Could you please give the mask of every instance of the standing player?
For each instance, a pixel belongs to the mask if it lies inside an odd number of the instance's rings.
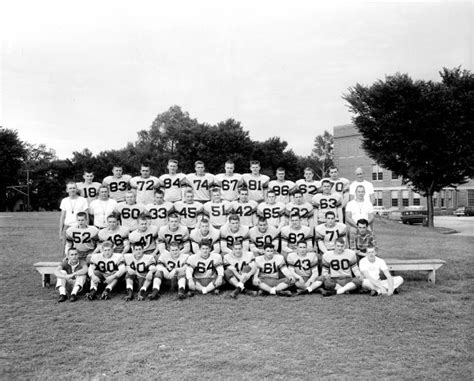
[[[276,171],[276,180],[269,181],[268,189],[273,191],[275,193],[277,202],[281,202],[284,204],[290,203],[290,194],[294,191],[295,187],[295,182],[285,179],[285,168],[279,167]]]
[[[373,205],[375,202],[375,195],[374,188],[372,183],[364,179],[364,173],[361,167],[355,169],[356,180],[351,183],[349,187],[349,196],[350,200],[355,199],[356,192],[356,188],[361,185],[365,188],[365,194],[364,199],[371,202]]]
[[[266,219],[269,225],[274,227],[280,229],[287,224],[287,219],[285,215],[285,204],[276,201],[276,196],[273,190],[268,190],[267,195],[266,202],[260,203],[257,208],[257,212],[258,216]]]
[[[308,294],[320,287],[323,283],[324,279],[319,277],[318,264],[318,258],[315,252],[308,252],[306,241],[300,241],[297,245],[297,250],[288,254],[287,261],[288,267],[293,273],[295,281],[295,286],[297,287],[299,295],[304,294]]]
[[[226,200],[222,200],[221,196],[221,192],[219,188],[214,188],[212,191],[212,200],[204,204],[203,209],[204,215],[207,216],[211,224],[214,228],[219,229],[227,222],[227,216],[230,212],[232,208],[232,204]]]
[[[83,176],[84,182],[78,183],[77,182],[77,186],[79,194],[87,200],[89,205],[93,200],[98,198],[99,189],[101,185],[99,182],[93,182],[94,177],[94,173],[88,170],[84,170]]]
[[[187,183],[190,186],[194,193],[194,200],[203,203],[210,201],[210,190],[214,183],[214,177],[211,173],[206,173],[205,170],[204,162],[200,161],[195,161],[195,173],[188,174],[186,177]]]
[[[133,191],[128,191],[125,196],[125,203],[120,203],[117,205],[116,210],[120,217],[121,225],[125,227],[130,231],[136,230],[138,226],[138,219],[139,215],[146,213],[146,207],[142,204],[137,203],[136,200],[135,195]]]
[[[254,226],[256,222],[256,212],[258,204],[254,201],[249,199],[249,190],[246,188],[241,188],[239,191],[239,195],[237,200],[233,201],[231,205],[233,213],[239,216],[242,225],[250,227]]]
[[[342,294],[360,287],[362,283],[361,279],[361,275],[358,267],[355,253],[349,249],[345,249],[345,240],[339,237],[336,241],[336,246],[334,251],[330,251],[323,255],[322,270],[322,275],[325,278],[323,286],[327,292],[322,292],[323,296],[333,295],[335,293]]]
[[[106,283],[106,287],[101,295],[101,299],[104,300],[110,299],[110,294],[120,278],[126,273],[126,267],[123,261],[123,255],[119,253],[114,253],[112,243],[108,242],[104,242],[102,245],[102,251],[91,256],[88,272],[91,282],[90,291],[87,295],[88,300],[93,300],[97,298],[97,294],[98,286],[102,283]]]
[[[199,221],[202,217],[203,209],[203,204],[200,202],[194,200],[194,193],[191,189],[187,189],[184,194],[184,201],[177,201],[174,205],[174,210],[180,215],[182,224],[187,227],[190,231],[195,228]]]
[[[249,230],[249,238],[250,242],[249,249],[253,252],[255,256],[262,255],[264,254],[264,246],[267,244],[273,244],[275,248],[279,248],[280,244],[280,237],[279,230],[273,226],[270,226],[267,221],[264,217],[260,217],[257,226],[253,227]]]
[[[180,252],[180,247],[178,243],[173,241],[169,245],[169,251],[165,251],[159,256],[157,268],[153,282],[153,291],[149,298],[153,300],[160,298],[160,291],[163,280],[170,281],[172,289],[174,285],[173,283],[176,282],[178,287],[178,299],[184,299],[186,296],[185,292],[186,284],[186,265],[189,254],[183,253]]]
[[[125,275],[126,283],[127,293],[123,300],[129,301],[133,299],[133,292],[135,284],[138,287],[139,291],[137,298],[140,301],[144,300],[146,296],[146,292],[152,282],[154,274],[156,270],[156,262],[153,254],[144,254],[144,245],[140,242],[136,242],[132,244],[133,253],[124,254],[123,257],[126,267],[126,277]]]
[[[300,216],[302,225],[313,227],[313,204],[304,201],[303,194],[299,190],[295,190],[293,194],[293,201],[286,204],[286,215],[289,216],[296,214]]]
[[[314,179],[314,171],[310,167],[306,167],[304,171],[304,179],[296,180],[296,187],[303,195],[304,201],[310,203],[312,202],[312,199],[316,194],[321,186],[321,182]]]
[[[341,205],[342,201],[340,194],[336,193],[331,193],[331,183],[327,180],[322,180],[322,192],[315,195],[312,200],[313,206],[318,209],[315,215],[315,225],[317,225],[325,222],[325,215],[327,211],[331,210],[335,213],[337,221],[343,222]]]
[[[190,253],[189,230],[183,225],[179,223],[179,218],[177,214],[173,213],[169,217],[167,225],[161,227],[158,232],[158,247],[160,254],[162,254],[169,251],[170,246],[169,246],[172,241],[178,243],[181,253]]]
[[[109,197],[109,189],[105,186],[99,186],[99,198],[92,201],[89,205],[89,214],[91,218],[93,224],[100,229],[107,227],[107,216],[113,214],[117,207],[117,202]]]
[[[76,217],[77,213],[82,212],[88,212],[88,204],[86,199],[78,195],[77,190],[77,186],[75,182],[68,182],[66,186],[68,197],[62,199],[60,205],[61,213],[59,223],[59,238],[65,245],[65,231],[71,226],[76,223]]]
[[[85,259],[94,252],[97,244],[99,230],[97,227],[88,225],[87,216],[86,212],[78,212],[76,218],[77,224],[72,226],[66,230],[66,244],[65,255],[67,254],[70,248],[75,248],[77,251],[80,259]]]
[[[229,160],[225,162],[225,173],[217,174],[215,177],[215,184],[221,188],[222,198],[227,201],[231,202],[237,199],[238,195],[238,191],[241,181],[242,176],[240,174],[234,173],[235,166],[233,161]]]
[[[138,217],[138,228],[129,234],[129,240],[132,247],[137,243],[140,243],[145,254],[158,255],[158,247],[157,243],[158,233],[158,227],[153,225],[149,225],[146,215],[143,214]]]
[[[133,177],[130,181],[130,186],[135,190],[136,194],[136,199],[137,203],[145,205],[153,202],[155,189],[159,186],[159,180],[156,176],[151,176],[150,164],[142,164],[140,171],[140,176]]]
[[[292,296],[291,291],[284,291],[294,283],[294,276],[288,268],[282,255],[275,253],[273,244],[267,244],[264,246],[265,254],[255,258],[256,268],[256,272],[253,278],[253,284],[265,293],[272,295],[288,296]]]
[[[186,176],[182,173],[178,173],[178,160],[169,159],[167,164],[168,174],[164,174],[159,177],[159,184],[160,188],[164,191],[164,201],[173,203],[182,199],[182,188],[186,183]]]
[[[59,296],[58,303],[65,302],[67,299],[67,288],[72,289],[70,297],[70,302],[74,302],[78,299],[77,295],[83,288],[86,278],[88,270],[88,266],[86,261],[80,259],[76,249],[70,248],[68,252],[67,256],[60,264],[55,271],[54,275],[55,275],[57,279],[56,288],[59,292]]]
[[[374,220],[374,213],[373,204],[369,201],[365,200],[365,190],[364,186],[360,185],[356,188],[356,198],[352,200],[347,204],[345,214],[346,212],[346,223],[348,227],[349,231],[348,232],[350,241],[353,241],[355,236],[357,232],[357,223],[360,219],[364,219],[369,222],[369,226],[371,226]]]
[[[128,253],[130,250],[129,234],[129,230],[125,227],[118,224],[118,220],[116,215],[112,214],[107,217],[107,228],[101,229],[98,234],[99,244],[94,252],[97,253],[101,251],[101,246],[104,242],[108,241],[112,243],[113,245],[114,252],[123,253]]]
[[[147,212],[151,220],[151,224],[158,227],[158,228],[167,224],[168,219],[168,215],[174,211],[174,205],[170,202],[164,200],[164,192],[161,190],[156,190],[155,193],[154,202],[146,205]]]
[[[210,241],[211,247],[211,252],[221,253],[220,244],[220,231],[211,226],[209,221],[207,218],[203,218],[199,223],[196,229],[193,229],[190,234],[190,240],[191,248],[193,253],[197,253],[199,249],[199,244],[204,240]]]
[[[290,225],[286,226],[281,229],[281,253],[286,260],[288,253],[297,250],[297,243],[300,241],[305,241],[307,244],[308,250],[313,250],[313,231],[310,227],[301,225],[301,218],[297,215],[292,215],[290,218]]]
[[[212,291],[217,295],[219,292],[218,288],[222,285],[224,273],[221,255],[209,252],[211,247],[208,241],[201,242],[199,252],[190,256],[187,261],[186,273],[186,277],[190,291],[197,291],[203,294],[206,294]]]
[[[269,177],[260,173],[261,167],[259,161],[254,160],[250,162],[250,167],[251,173],[243,174],[242,177],[242,184],[248,189],[249,193],[249,199],[259,203],[265,200],[267,190],[270,179]]]
[[[127,174],[123,174],[123,167],[115,164],[112,171],[113,175],[112,176],[108,176],[103,179],[103,185],[108,187],[110,192],[110,198],[118,202],[124,202],[126,193],[130,188],[130,184],[131,176]]]
[[[342,207],[344,207],[349,200],[348,194],[349,190],[350,181],[345,178],[339,177],[338,168],[336,167],[330,167],[329,170],[329,177],[322,180],[330,181],[331,187],[331,193],[340,195]],[[342,218],[340,221],[342,222]]]
[[[335,245],[336,241],[339,237],[346,237],[347,230],[346,225],[341,222],[336,222],[335,215],[333,211],[328,211],[325,215],[326,222],[317,226],[315,230],[316,237],[319,250],[324,254],[335,249]]]
[[[249,251],[249,227],[240,224],[240,219],[238,215],[233,214],[229,216],[229,222],[223,226],[220,230],[221,244],[221,251],[222,255],[224,255],[232,252],[232,247],[236,241],[242,243],[244,251]]]
[[[233,299],[237,298],[238,294],[244,291],[246,287],[246,283],[249,281],[256,271],[255,262],[255,258],[252,252],[248,251],[244,252],[241,243],[235,242],[232,249],[232,252],[225,255],[223,259],[224,263],[224,277],[228,283],[235,287],[235,288],[230,295]]]

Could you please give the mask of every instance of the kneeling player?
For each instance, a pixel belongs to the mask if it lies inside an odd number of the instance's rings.
[[[360,287],[362,283],[361,276],[354,251],[345,248],[345,239],[341,237],[336,239],[334,251],[329,251],[323,255],[322,271],[322,275],[325,278],[323,286],[325,291],[322,291],[323,296],[338,294],[342,294]]]
[[[171,282],[171,288],[173,288],[174,283],[177,282],[178,288],[178,298],[183,300],[186,296],[185,292],[186,284],[186,267],[185,267],[189,254],[183,253],[180,250],[179,242],[173,241],[169,245],[169,251],[165,251],[159,256],[157,268],[153,282],[153,290],[150,299],[156,299],[160,298],[160,289],[163,281],[166,280]]]
[[[211,244],[207,241],[202,241],[200,244],[199,252],[190,256],[187,261],[186,276],[188,283],[188,288],[192,291],[197,291],[206,294],[212,291],[217,295],[219,292],[218,288],[222,285],[224,272],[222,262],[222,256],[214,252],[211,253]]]
[[[376,256],[376,252],[374,246],[368,246],[365,257],[361,259],[359,265],[360,271],[364,277],[362,283],[362,287],[365,289],[371,290],[371,295],[386,295],[391,296],[404,281],[402,277],[398,276],[392,277],[384,260]],[[380,280],[380,274],[381,270],[384,274],[387,280]]]
[[[256,272],[253,278],[253,284],[265,293],[273,295],[292,296],[291,292],[286,290],[290,285],[294,283],[294,276],[288,268],[283,256],[279,254],[275,254],[273,244],[266,244],[264,247],[264,255],[259,256],[255,259],[256,265]]]
[[[244,252],[242,243],[236,240],[233,245],[232,252],[225,255],[223,259],[224,263],[224,276],[227,282],[234,286],[235,290],[229,295],[233,298],[237,298],[238,294],[245,290],[246,284],[256,271],[254,254],[250,251]]]
[[[135,242],[132,246],[133,252],[123,255],[126,267],[126,283],[127,293],[123,300],[129,301],[133,299],[133,293],[134,285],[137,284],[139,291],[137,298],[137,300],[141,301],[145,299],[147,290],[153,280],[153,276],[156,270],[156,262],[154,256],[150,254],[144,254],[144,245],[140,242]]]
[[[319,277],[318,264],[318,258],[315,252],[308,252],[306,241],[299,241],[297,245],[297,250],[288,254],[287,261],[288,267],[293,273],[296,281],[295,285],[298,290],[298,295],[304,294],[308,294],[320,287],[323,284],[324,278]]]
[[[79,258],[78,251],[74,248],[70,248],[68,251],[67,258],[64,259],[55,271],[55,275],[57,278],[56,288],[58,289],[60,295],[58,301],[60,303],[67,300],[67,288],[72,288],[70,299],[71,303],[77,301],[77,295],[82,289],[86,280],[86,276],[88,271],[88,267],[86,261]]]
[[[126,267],[124,263],[122,254],[113,252],[113,246],[111,242],[107,241],[102,244],[102,251],[91,256],[88,273],[91,280],[90,292],[87,296],[89,300],[93,300],[97,298],[97,291],[99,284],[103,282],[107,284],[105,289],[100,298],[104,300],[110,299],[110,294],[113,288],[117,285],[118,279],[124,275],[126,271]]]

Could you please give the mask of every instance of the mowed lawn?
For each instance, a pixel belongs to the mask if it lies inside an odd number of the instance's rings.
[[[473,379],[473,318],[474,238],[440,234],[419,226],[407,226],[379,219],[376,226],[377,240],[382,256],[405,258],[439,258],[448,261],[437,273],[437,283],[433,286],[427,283],[424,273],[405,273],[406,282],[394,297],[371,297],[367,295],[350,295],[322,298],[320,294],[289,298],[240,296],[238,300],[228,299],[227,294],[199,296],[182,301],[175,300],[175,295],[166,294],[159,301],[125,302],[116,294],[111,301],[89,301],[82,299],[76,303],[56,304],[57,294],[53,287],[46,289],[41,287],[40,275],[33,269],[33,262],[60,259],[57,231],[59,213],[4,213],[0,215],[1,269],[1,313],[0,376],[1,380],[23,378],[55,379],[59,378],[118,379],[160,378],[171,379],[251,379],[382,378]]]

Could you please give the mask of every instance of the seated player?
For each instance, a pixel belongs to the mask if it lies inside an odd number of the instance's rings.
[[[345,248],[345,242],[344,238],[336,238],[335,250],[327,252],[323,256],[322,271],[322,275],[324,278],[323,286],[325,291],[322,291],[323,296],[327,296],[337,294],[343,294],[349,291],[354,290],[362,285],[361,276],[354,251]]]
[[[326,212],[330,210],[334,212],[336,217],[336,221],[343,222],[342,207],[342,197],[339,192],[331,193],[331,182],[328,180],[322,180],[322,193],[319,193],[312,197],[312,202],[313,206],[318,209],[314,213],[314,222],[315,226],[322,223],[326,222],[325,217]]]
[[[250,251],[243,252],[243,247],[241,242],[235,242],[232,249],[232,253],[229,253],[224,256],[224,274],[225,280],[235,288],[230,295],[233,299],[237,298],[238,294],[245,291],[247,281],[249,281],[256,271],[254,254]]]
[[[153,282],[153,289],[149,298],[152,300],[160,298],[160,290],[163,281],[170,281],[170,288],[174,288],[176,283],[178,287],[178,299],[184,299],[186,296],[185,292],[186,286],[186,264],[189,254],[180,252],[180,245],[174,241],[169,244],[169,251],[166,251],[161,254],[158,259],[158,263]]]
[[[297,243],[302,240],[306,241],[308,246],[308,250],[313,250],[313,229],[307,226],[302,226],[300,216],[296,214],[290,217],[290,225],[286,226],[281,229],[281,254],[286,258],[289,252],[296,251],[297,247]]]
[[[273,226],[269,226],[267,220],[263,217],[259,217],[257,226],[252,227],[249,231],[249,242],[250,240],[249,250],[253,252],[255,256],[262,255],[264,254],[264,248],[265,244],[273,244],[276,249],[280,246],[280,234],[278,229]]]
[[[122,226],[126,227],[130,232],[137,229],[138,225],[138,216],[147,212],[145,205],[137,203],[136,200],[135,195],[133,191],[128,191],[125,195],[125,202],[119,203],[116,208],[116,212],[119,214]]]
[[[136,242],[132,244],[132,253],[123,254],[123,258],[126,266],[126,277],[125,275],[126,283],[127,293],[123,300],[129,301],[133,299],[133,295],[134,285],[136,285],[139,290],[137,300],[142,301],[146,298],[146,292],[148,288],[153,280],[153,277],[156,270],[156,262],[153,254],[144,254],[144,246],[142,242]]]
[[[88,256],[93,253],[97,245],[99,229],[94,226],[88,225],[88,215],[84,212],[79,212],[76,216],[77,224],[70,227],[66,230],[66,241],[65,254],[67,254],[68,250],[73,247],[77,250],[80,259],[87,259]]]
[[[227,217],[230,212],[232,208],[232,204],[227,200],[223,200],[221,196],[221,192],[219,188],[213,188],[211,192],[211,201],[207,202],[203,205],[203,212],[205,216],[207,216],[211,224],[214,228],[219,229],[227,222]]]
[[[169,246],[172,241],[177,242],[179,245],[181,253],[190,253],[189,232],[188,228],[180,224],[179,216],[175,213],[172,213],[168,219],[168,224],[160,228],[158,232],[158,245],[159,253],[161,254],[169,250]]]
[[[268,189],[274,192],[276,196],[276,202],[281,202],[285,205],[290,202],[290,196],[293,191],[295,187],[295,182],[285,179],[285,168],[279,167],[276,171],[276,180],[270,181],[268,185]]]
[[[167,224],[169,214],[173,212],[175,206],[170,202],[164,200],[164,192],[159,189],[155,191],[154,202],[146,205],[147,213],[151,220],[151,224],[159,228]]]
[[[237,215],[240,219],[241,224],[250,227],[254,226],[256,222],[257,202],[249,199],[249,190],[246,188],[240,188],[238,195],[238,199],[231,203],[232,213]]]
[[[198,223],[202,216],[203,210],[203,204],[200,202],[194,200],[194,194],[191,189],[187,189],[184,194],[184,201],[177,201],[174,205],[174,209],[180,216],[180,220],[183,225],[187,227],[190,231],[196,227]]]
[[[157,243],[158,233],[158,226],[150,225],[146,215],[143,214],[138,217],[138,228],[129,234],[129,240],[132,245],[135,243],[140,242],[143,247],[143,252],[146,254],[150,254],[154,256],[158,254],[158,247]]]
[[[309,252],[307,249],[307,244],[304,240],[297,243],[297,250],[288,254],[287,261],[288,268],[293,272],[295,280],[295,285],[298,290],[298,294],[309,294],[318,288],[323,284],[324,278],[319,277],[318,264],[318,258],[315,252]]]
[[[92,255],[90,259],[90,263],[88,272],[91,284],[90,287],[90,291],[87,295],[88,300],[93,300],[97,298],[97,293],[98,287],[101,283],[105,283],[106,287],[101,296],[102,300],[110,299],[111,292],[116,285],[118,281],[126,272],[126,267],[123,261],[123,255],[119,253],[114,253],[112,243],[107,241],[101,245],[101,252]]]
[[[190,239],[191,249],[193,253],[197,253],[199,249],[199,245],[201,241],[206,240],[210,241],[211,245],[211,252],[221,253],[220,242],[220,231],[211,226],[208,219],[204,217],[199,223],[196,229],[193,230],[190,234]]]
[[[369,246],[367,249],[366,256],[360,260],[359,266],[361,274],[363,275],[362,288],[365,289],[371,290],[371,295],[385,295],[390,296],[394,293],[398,293],[397,288],[403,284],[403,278],[399,276],[392,276],[384,260],[376,256],[376,252],[375,247]],[[380,280],[380,272],[384,273],[386,280]]]
[[[337,238],[346,236],[346,232],[347,230],[346,225],[341,222],[336,222],[336,217],[334,211],[328,211],[325,215],[326,222],[318,225],[315,229],[316,237],[319,250],[324,254],[335,249],[335,243]]]
[[[222,286],[224,273],[222,259],[221,255],[210,252],[211,246],[208,241],[201,242],[199,252],[190,256],[187,261],[186,274],[186,278],[188,283],[188,287],[191,292],[195,291],[206,294],[212,291],[216,294],[220,293],[218,287]]]
[[[286,215],[289,216],[296,214],[300,216],[301,220],[301,224],[305,226],[309,226],[313,229],[313,217],[312,219],[314,209],[312,204],[304,201],[303,194],[297,189],[293,194],[293,201],[286,204]]]
[[[257,208],[257,212],[258,216],[265,218],[270,226],[280,229],[288,223],[285,213],[285,205],[281,202],[276,202],[276,196],[274,190],[268,190],[266,197],[266,201],[259,204]]]
[[[265,254],[255,258],[256,268],[256,272],[253,278],[253,285],[257,287],[265,294],[285,296],[292,296],[291,292],[286,290],[295,282],[293,274],[287,267],[284,257],[279,254],[275,254],[275,250],[273,244],[267,244],[264,246]]]
[[[229,216],[229,222],[220,229],[221,247],[221,251],[222,255],[224,255],[232,252],[232,247],[234,242],[238,241],[242,243],[244,251],[249,251],[249,227],[240,224],[240,219],[238,215],[233,214]]]
[[[310,167],[304,168],[304,178],[296,181],[296,188],[302,193],[305,202],[311,203],[313,197],[318,191],[321,186],[321,182],[314,179],[314,171]]]
[[[58,303],[65,302],[67,299],[67,288],[72,289],[70,296],[70,301],[74,303],[78,299],[77,294],[83,289],[88,270],[88,266],[86,261],[82,259],[79,259],[79,254],[75,248],[70,248],[66,257],[57,268],[54,274],[57,278],[56,288],[59,292],[59,296]]]
[[[123,253],[128,253],[130,250],[129,234],[129,230],[125,227],[118,224],[118,217],[114,214],[112,214],[107,217],[107,227],[100,230],[98,234],[99,242],[94,252],[95,253],[100,252],[102,242],[108,241],[112,242],[114,248],[114,252]]]
[[[374,234],[368,228],[369,222],[365,219],[359,219],[357,222],[357,230],[355,234],[350,237],[350,248],[356,252],[358,258],[366,256],[367,248],[370,246],[375,247],[376,245]]]

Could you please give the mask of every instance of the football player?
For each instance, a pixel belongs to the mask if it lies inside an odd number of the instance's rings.
[[[286,204],[286,215],[289,216],[296,214],[300,216],[302,225],[313,227],[312,225],[313,221],[313,209],[314,209],[312,204],[304,201],[303,194],[299,190],[295,190],[293,194],[293,201]]]
[[[206,173],[205,170],[204,162],[200,161],[195,161],[195,173],[188,174],[186,177],[187,184],[190,186],[194,193],[194,200],[198,202],[203,203],[210,201],[210,190],[213,186],[214,182],[214,177],[211,173]]]
[[[249,248],[254,254],[256,256],[264,254],[264,248],[265,244],[273,244],[275,248],[279,248],[280,244],[280,234],[278,229],[273,226],[270,226],[267,221],[264,217],[260,217],[257,226],[253,227],[249,230],[249,239],[250,243]]]
[[[194,200],[194,193],[191,189],[187,189],[184,194],[184,201],[177,201],[174,205],[174,210],[180,215],[182,224],[187,227],[190,231],[194,229],[202,217],[203,209],[203,204],[200,202]]]
[[[245,185],[249,192],[249,199],[259,203],[265,200],[266,197],[266,193],[270,179],[269,177],[265,175],[260,173],[261,167],[259,161],[253,160],[250,163],[250,169],[251,173],[243,174],[242,177],[242,185]]]
[[[126,227],[130,232],[136,230],[138,226],[138,219],[139,215],[146,213],[146,207],[142,204],[137,203],[135,195],[133,191],[128,191],[125,196],[125,203],[119,203],[116,208],[116,212],[119,214],[122,226]]]
[[[240,174],[234,173],[235,166],[233,161],[229,160],[225,162],[225,173],[217,174],[215,177],[215,184],[221,188],[222,198],[227,201],[231,202],[237,199],[239,186],[241,185],[241,180],[242,176]]]
[[[199,245],[201,241],[206,240],[210,242],[212,252],[221,253],[220,242],[220,230],[216,229],[211,226],[209,221],[207,218],[203,218],[199,223],[196,229],[193,230],[190,234],[190,238],[191,248],[193,253],[197,253],[199,249]]]
[[[314,171],[310,167],[304,168],[304,178],[296,181],[296,187],[303,195],[304,201],[310,203],[312,202],[312,199],[316,194],[321,186],[321,182],[314,179]]]
[[[335,243],[337,238],[342,237],[346,237],[347,230],[346,225],[341,222],[336,222],[335,215],[334,211],[327,211],[325,215],[326,222],[317,226],[315,230],[318,248],[324,254],[335,249]]]
[[[247,282],[251,283],[251,278],[254,274],[256,270],[255,263],[255,258],[252,252],[248,251],[244,253],[242,245],[240,242],[235,242],[232,248],[232,252],[225,255],[223,259],[224,267],[224,276],[226,281],[236,288],[231,292],[230,297],[235,299],[242,292],[248,287]]]
[[[132,244],[132,253],[123,254],[123,258],[126,266],[126,295],[123,300],[129,301],[133,299],[133,292],[135,284],[139,290],[137,297],[137,300],[142,301],[146,298],[146,292],[153,280],[153,277],[156,270],[156,262],[153,254],[144,254],[144,246],[142,242],[139,241]]]
[[[322,192],[315,195],[312,200],[313,206],[318,209],[315,215],[315,224],[318,225],[325,222],[325,216],[326,212],[330,210],[334,211],[337,221],[343,222],[341,205],[342,203],[342,199],[339,193],[331,193],[331,183],[327,180],[322,180]]]
[[[227,215],[231,212],[232,206],[230,202],[226,200],[222,200],[221,196],[221,192],[219,188],[213,188],[212,192],[212,201],[206,202],[203,206],[203,212],[208,218],[211,224],[214,228],[219,229],[227,222]]]
[[[169,159],[167,164],[168,174],[164,174],[159,177],[159,183],[160,189],[164,190],[164,201],[168,202],[173,203],[182,199],[182,189],[186,182],[186,175],[182,173],[178,173],[178,160]]]
[[[129,234],[129,240],[132,246],[136,243],[141,243],[144,254],[157,255],[158,251],[157,239],[158,237],[158,226],[150,225],[146,214],[141,214],[138,219],[138,228]]]
[[[239,216],[232,213],[229,217],[229,222],[223,226],[220,230],[221,247],[221,251],[222,255],[224,255],[232,252],[232,247],[236,241],[241,242],[243,246],[243,251],[249,251],[249,229],[246,225],[241,225]]]
[[[76,216],[77,224],[72,226],[66,230],[66,241],[65,256],[69,249],[73,247],[77,250],[80,259],[86,259],[89,255],[93,253],[97,245],[99,229],[97,227],[88,225],[87,217],[87,213],[83,212],[79,212]]]
[[[300,241],[297,245],[297,250],[288,254],[287,261],[288,268],[292,271],[295,279],[295,285],[298,290],[298,295],[311,293],[323,284],[324,278],[319,277],[318,264],[318,258],[315,252],[308,252],[306,241]]]
[[[110,198],[118,202],[124,202],[126,193],[130,188],[130,184],[131,176],[127,174],[123,174],[123,167],[115,164],[112,170],[113,175],[104,178],[102,184],[105,186],[107,186],[110,192]]]
[[[287,219],[285,215],[285,205],[281,202],[277,202],[275,192],[272,190],[268,190],[266,197],[266,201],[259,204],[257,208],[257,212],[258,216],[265,218],[270,226],[280,229],[287,224]]]
[[[276,180],[269,181],[268,189],[273,191],[275,193],[277,202],[281,202],[284,204],[290,203],[290,196],[295,188],[295,182],[285,179],[285,168],[279,167],[276,171]]]
[[[286,258],[289,252],[296,251],[297,247],[297,243],[302,240],[306,242],[309,250],[313,250],[313,230],[307,226],[301,226],[301,218],[297,215],[292,215],[290,218],[290,225],[286,226],[281,229],[281,254]]]
[[[83,176],[84,182],[77,183],[77,188],[80,196],[85,198],[89,204],[94,200],[98,198],[99,189],[102,184],[98,182],[93,181],[94,177],[94,173],[88,170],[84,170]]]
[[[100,252],[101,248],[101,244],[107,241],[112,242],[114,248],[114,252],[123,253],[128,253],[130,250],[129,234],[129,230],[125,227],[118,224],[118,217],[114,214],[112,214],[107,217],[107,228],[101,229],[98,234],[99,244],[94,252],[96,253]]]
[[[158,247],[160,254],[169,251],[169,246],[172,241],[179,243],[180,253],[190,253],[189,230],[184,225],[180,224],[178,215],[172,212],[169,216],[167,225],[161,227],[158,232]]]
[[[58,303],[65,302],[67,299],[67,288],[72,289],[70,296],[70,302],[75,302],[78,298],[78,294],[83,288],[85,283],[88,270],[88,266],[86,261],[79,258],[79,254],[75,248],[70,248],[68,251],[67,256],[56,269],[54,274],[57,279],[56,288],[59,292],[59,296]]]
[[[155,190],[159,185],[159,179],[156,177],[151,175],[150,164],[142,164],[140,171],[140,176],[134,176],[130,181],[130,186],[135,190],[136,194],[136,200],[138,204],[142,204],[144,205],[148,204],[153,203],[154,199],[154,194]]]
[[[174,205],[170,202],[164,200],[164,193],[161,189],[155,190],[155,195],[154,202],[145,206],[148,212],[148,214],[151,220],[151,224],[158,227],[165,226],[168,220],[168,215],[174,211]]]
[[[232,213],[238,215],[240,219],[242,225],[250,227],[254,226],[256,222],[256,213],[258,204],[254,201],[249,199],[249,190],[246,188],[241,188],[238,193],[239,193],[238,199],[232,202],[231,206],[232,208]]]

